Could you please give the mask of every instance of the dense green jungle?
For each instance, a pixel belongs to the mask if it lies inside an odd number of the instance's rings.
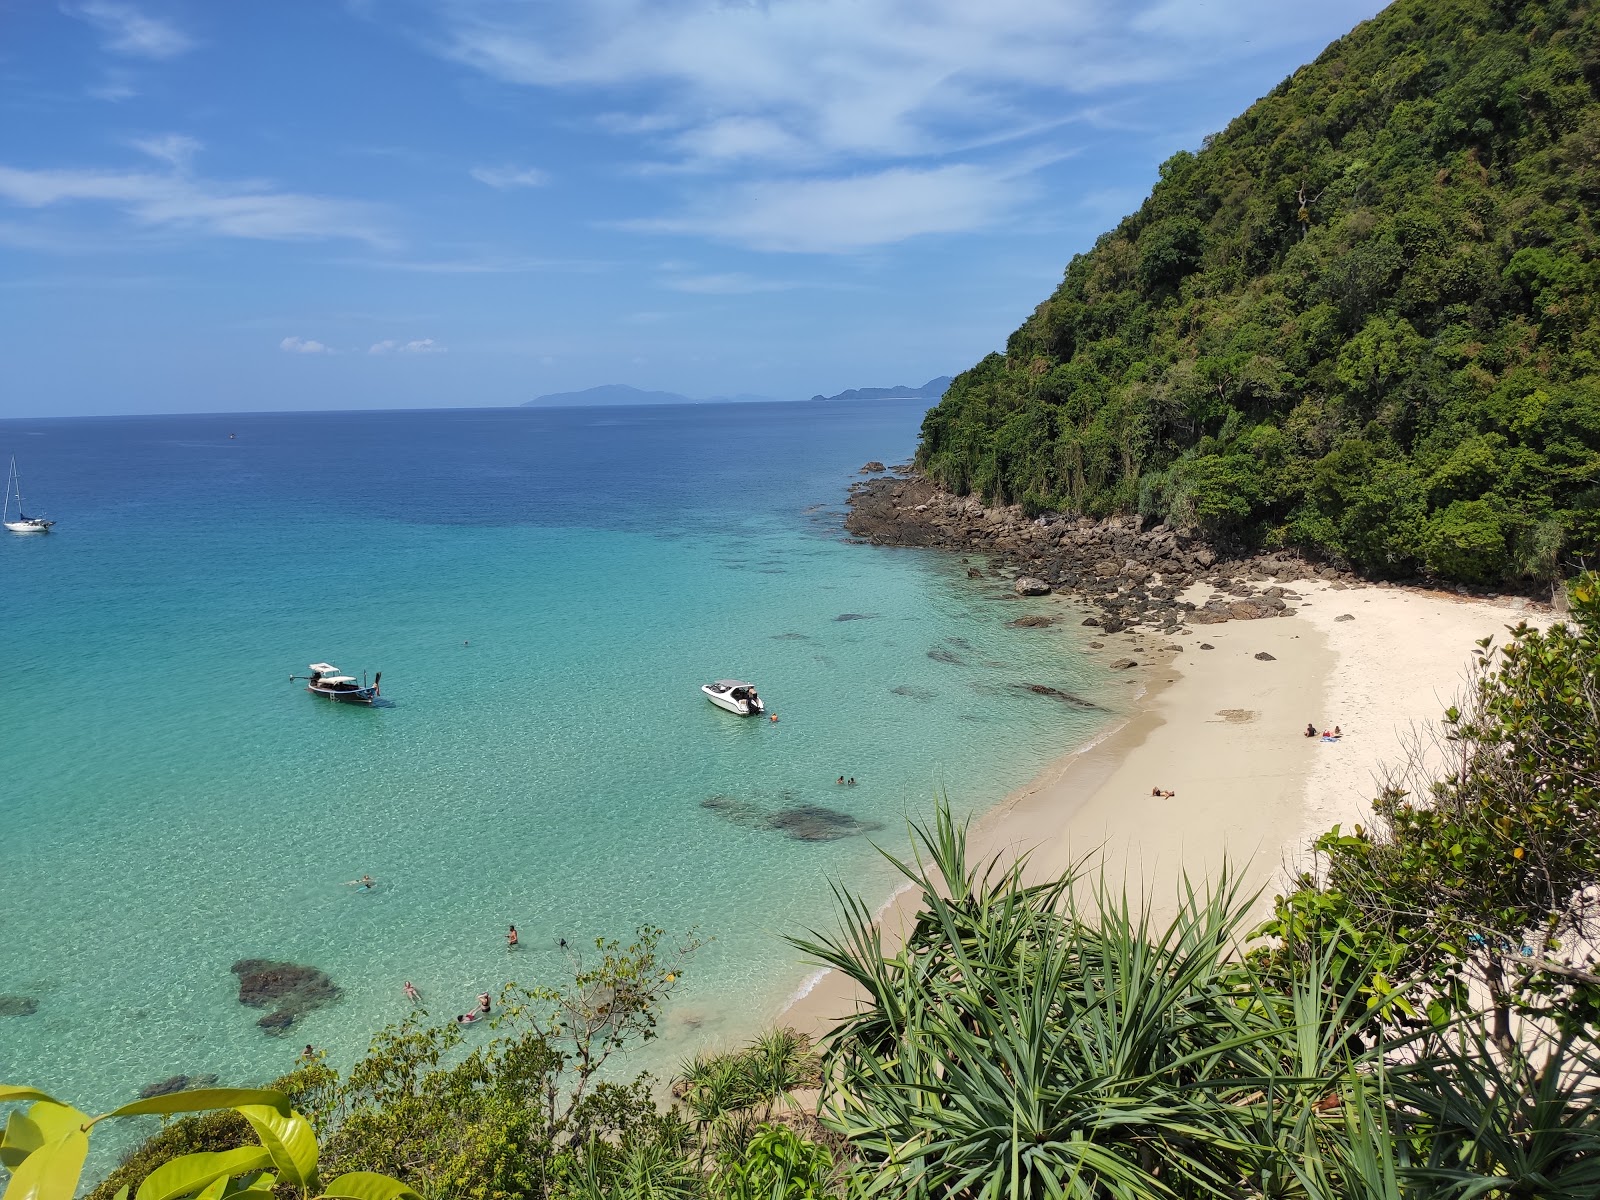
[[[918,465],[949,490],[1041,510],[1102,515],[1132,511],[1205,533],[1227,549],[1296,548],[1379,577],[1428,577],[1483,584],[1551,580],[1600,549],[1600,323],[1595,212],[1600,190],[1600,15],[1585,1],[1401,0],[1330,47],[1194,152],[1171,156],[1144,205],[1067,266],[1063,281],[997,352],[959,376],[925,421]]]

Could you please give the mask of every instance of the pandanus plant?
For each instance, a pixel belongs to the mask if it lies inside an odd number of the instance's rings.
[[[31,1102],[25,1110],[13,1110],[0,1137],[0,1161],[12,1172],[2,1200],[72,1200],[78,1188],[93,1128],[104,1120],[145,1115],[167,1115],[233,1109],[248,1122],[259,1141],[222,1152],[190,1154],[175,1158],[152,1171],[134,1192],[134,1200],[273,1200],[286,1187],[303,1200],[421,1200],[407,1185],[385,1175],[361,1171],[345,1173],[323,1186],[318,1179],[318,1143],[311,1125],[282,1092],[263,1089],[210,1088],[179,1092],[138,1101],[95,1117],[32,1087],[0,1085],[0,1102]],[[121,1188],[115,1200],[129,1200],[129,1187]]]

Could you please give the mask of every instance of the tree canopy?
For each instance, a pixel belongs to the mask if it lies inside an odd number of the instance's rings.
[[[1595,217],[1600,185],[1600,16],[1586,0],[1399,0],[1290,77],[1196,152],[1173,155],[1144,205],[1067,266],[1063,282],[1008,339],[1007,347],[961,374],[925,420],[918,465],[947,488],[997,502],[1098,515],[1136,510],[1241,547],[1298,547],[1384,578],[1424,574],[1471,583],[1548,579],[1600,549],[1600,309]]]

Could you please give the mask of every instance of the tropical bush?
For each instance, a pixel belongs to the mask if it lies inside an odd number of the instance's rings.
[[[1062,283],[995,353],[960,375],[924,421],[918,465],[946,487],[997,502],[1099,515],[1136,509],[1238,547],[1297,546],[1385,578],[1426,572],[1460,581],[1543,580],[1600,551],[1600,246],[1594,221],[1600,181],[1600,17],[1591,1],[1400,0],[1329,47],[1194,152],[1172,156],[1144,205],[1067,266]]]

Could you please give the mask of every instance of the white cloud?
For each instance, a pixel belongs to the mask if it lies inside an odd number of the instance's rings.
[[[78,203],[111,205],[141,226],[158,229],[195,231],[206,235],[272,240],[354,239],[380,247],[389,243],[374,209],[365,203],[275,190],[261,181],[213,181],[194,178],[186,174],[86,169],[25,169],[0,165],[0,199],[27,209]]]
[[[152,137],[131,139],[129,145],[145,154],[179,168],[185,168],[196,153],[203,149],[203,144],[196,139],[182,134],[170,133]]]
[[[500,167],[475,167],[469,172],[472,178],[491,187],[502,190],[518,188],[542,187],[550,181],[547,173],[536,168],[528,167],[500,166]]]
[[[603,126],[614,132],[663,136],[659,147],[683,162],[708,166],[732,161],[838,165],[840,159],[919,156],[1035,123],[1043,111],[1059,117],[1061,98],[1189,75],[1304,35],[1297,23],[1283,20],[1281,4],[1260,0],[1201,6],[1186,0],[1139,0],[1119,5],[1090,0],[777,0],[742,4],[720,0],[586,0],[581,5],[528,4],[519,0],[459,0],[449,8],[441,52],[507,83],[639,97],[635,111],[608,111]],[[1331,27],[1345,28],[1382,6],[1373,0],[1329,0],[1324,14]]]
[[[764,280],[741,273],[728,273],[681,276],[665,279],[662,285],[672,290],[693,294],[724,295],[748,294],[792,290],[795,284],[779,280]]]
[[[430,354],[447,352],[447,348],[430,337],[403,342],[393,339],[386,339],[372,345],[367,352],[371,355],[400,354]]]
[[[110,52],[132,57],[163,59],[175,57],[194,47],[194,41],[169,21],[146,15],[133,5],[112,0],[84,0],[76,4],[65,6],[66,12],[87,22],[100,32],[103,47]]]
[[[280,344],[280,350],[288,353],[308,355],[327,354],[335,353],[332,349],[319,341],[293,336],[283,338]]]
[[[680,215],[625,222],[622,226],[635,231],[693,234],[765,251],[843,253],[896,242],[920,235],[969,232],[995,223],[1026,193],[1027,187],[1005,173],[962,164],[926,169],[899,167],[847,177],[786,180],[756,180],[729,188]]]
[[[443,8],[435,51],[507,84],[586,95],[605,105],[593,126],[639,146],[639,171],[686,178],[686,210],[623,224],[624,228],[710,237],[764,249],[855,251],[924,233],[971,231],[1009,218],[1020,182],[1050,161],[1064,126],[1102,124],[1107,106],[1174,81],[1221,70],[1309,36],[1307,22],[1285,21],[1278,0],[1238,0],[1209,6],[1189,0],[984,0],[616,0],[531,4],[523,0],[454,0]],[[1329,0],[1317,12],[1316,24],[1335,34],[1380,8],[1382,0]],[[1012,146],[1008,182],[985,180],[977,155],[998,145]]]

